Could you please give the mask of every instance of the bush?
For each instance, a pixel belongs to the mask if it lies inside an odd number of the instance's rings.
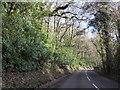
[[[36,62],[31,61],[21,60],[17,59],[19,60],[14,64],[13,63],[14,66],[13,71],[29,71],[33,70],[38,69],[39,64]]]
[[[35,26],[32,21],[32,19],[28,17],[24,17],[24,18],[19,14],[17,14],[9,16],[6,14],[4,14],[2,20],[3,18],[3,44],[2,42],[3,48],[3,69],[11,68],[13,70],[21,71],[25,71],[35,69],[39,66],[38,65],[37,63],[45,62],[51,57],[51,53],[50,48],[47,47],[45,41],[46,43],[46,35],[41,31],[42,30],[37,28],[41,27],[38,25],[39,27],[35,27]]]
[[[59,67],[64,67],[66,65],[73,65],[73,66],[79,63],[79,59],[77,57],[76,52],[75,54],[73,48],[69,47],[64,47],[66,46],[62,47],[59,47],[61,48],[57,49],[53,55],[55,60],[53,61],[59,65]]]
[[[10,62],[3,61],[3,68],[4,70],[8,69],[12,71],[29,71],[37,69],[39,65],[37,62],[24,60],[25,59],[17,58],[16,57],[12,60],[10,60]]]

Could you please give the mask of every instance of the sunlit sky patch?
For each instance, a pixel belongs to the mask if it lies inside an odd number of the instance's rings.
[[[77,14],[76,17],[78,17],[80,19],[88,19],[86,20],[80,21],[82,20],[78,21],[81,23],[75,22],[75,26],[79,27],[77,26],[79,26],[81,30],[84,29],[82,30],[86,29],[85,32],[87,37],[92,38],[96,37],[97,33],[97,29],[96,31],[95,28],[93,26],[88,28],[88,25],[89,19],[94,19],[95,18],[93,14],[90,14],[93,12],[89,13],[84,13],[84,15],[81,15],[83,11],[83,10],[78,8],[72,7],[68,7],[70,8],[65,9],[65,11],[70,11]],[[84,1],[82,0],[83,1],[78,0],[74,0],[75,3],[73,4],[79,6],[80,7],[84,5],[85,5],[89,4],[85,2],[85,0]],[[64,0],[62,0],[59,2],[56,3],[59,4],[59,5],[64,2],[66,1]],[[62,18],[61,21],[61,23],[65,24],[63,23],[65,23],[65,19]],[[67,14],[67,16],[71,17],[71,15]],[[57,5],[53,4],[53,7]],[[62,5],[66,5],[66,3],[65,3]],[[95,1],[97,0],[93,0],[91,1]],[[70,0],[69,0],[67,1],[72,1]],[[114,0],[113,0],[111,1],[116,1]],[[95,13],[94,11],[93,13]],[[86,17],[83,17],[84,16]]]
[[[88,38],[92,38],[96,37],[97,32],[98,31],[94,29],[96,28],[92,27],[87,28],[88,23],[90,21],[83,21],[80,23],[80,27],[83,29],[88,28],[85,30],[86,35]],[[89,19],[94,19],[94,15],[92,15],[88,14]]]
[[[93,32],[92,32],[94,28],[95,27],[90,27],[85,31],[87,32],[86,35],[88,38],[95,38],[97,34],[97,31]]]

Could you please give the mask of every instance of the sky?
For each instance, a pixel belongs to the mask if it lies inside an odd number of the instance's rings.
[[[95,27],[89,27],[89,28],[85,30],[86,34],[87,37],[90,38],[95,38],[97,35],[97,30],[94,31],[96,32],[92,32],[94,28]],[[80,21],[81,23],[76,25],[80,26],[80,30],[81,29],[87,28],[88,24],[87,26],[88,22],[89,21]],[[74,12],[78,14],[77,17],[81,18],[80,12],[81,14],[82,10],[77,8],[73,9],[75,8],[72,8],[71,11],[73,10],[73,12],[76,11]],[[83,1],[84,1],[86,0],[79,1],[81,0],[77,1],[79,0],[74,0],[76,1],[75,5],[79,6],[79,7],[83,5]],[[94,17],[94,15],[90,15],[88,12],[88,14],[84,15],[90,18],[88,19],[93,19]],[[60,20],[63,22],[61,23],[65,23],[65,19]],[[65,1],[63,0],[62,0],[59,2],[57,3],[62,3],[62,1]],[[70,0],[66,0],[67,1],[72,1]],[[116,1],[120,1],[118,0],[113,0]],[[94,1],[96,0],[91,0],[93,1]],[[58,1],[60,0],[56,0]],[[69,10],[70,10],[70,9],[69,8]],[[66,9],[66,11],[67,11],[67,10]],[[89,1],[90,1],[90,0],[89,0]]]
[[[95,38],[97,33],[97,32],[92,33],[92,30],[95,28],[93,27],[89,27],[89,28],[85,30],[86,34],[87,37],[90,38]],[[85,28],[87,28],[87,23],[83,21],[80,25],[80,27],[84,29]]]
[[[97,33],[97,29],[96,32],[92,32],[92,29],[93,31],[94,27],[89,27],[89,28],[85,30],[86,34],[87,37],[90,38],[95,38]],[[82,21],[80,24],[80,26],[82,29],[87,28],[88,22],[89,21],[85,22],[87,21]],[[91,19],[94,19],[94,15],[89,15],[88,13],[88,17]]]

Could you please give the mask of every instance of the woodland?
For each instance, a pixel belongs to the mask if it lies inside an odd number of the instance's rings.
[[[12,72],[25,72],[36,71],[41,68],[52,70],[55,70],[57,67],[61,68],[65,68],[66,66],[73,67],[79,69],[79,67],[94,68],[96,71],[104,73],[104,74],[113,76],[120,80],[120,23],[120,2],[84,2],[80,1],[76,2],[72,1],[66,2],[63,0],[63,2],[44,2],[46,1],[38,2],[2,2],[2,41],[2,71],[5,72],[7,71]]]

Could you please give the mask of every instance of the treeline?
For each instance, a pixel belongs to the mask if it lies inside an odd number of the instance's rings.
[[[92,26],[98,30],[98,38],[92,40],[92,41],[95,46],[98,53],[101,58],[101,63],[99,63],[98,68],[99,66],[99,70],[109,75],[113,75],[114,76],[118,79],[120,76],[120,64],[119,66],[120,58],[120,22],[119,24],[120,20],[119,13],[120,15],[120,10],[119,1],[116,5],[115,3],[104,2],[102,3],[97,3],[93,4],[93,6],[97,6],[99,7],[97,11],[94,15],[95,16],[93,20],[97,21],[95,22],[89,22],[89,25]],[[99,5],[103,8],[101,8],[97,5]]]
[[[55,68],[55,64],[56,64],[60,67],[64,67],[66,65],[75,66],[84,65],[80,59],[77,55],[75,49],[69,41],[69,43],[67,42],[68,38],[66,34],[66,38],[64,36],[66,33],[64,32],[60,40],[57,37],[56,31],[57,30],[53,29],[54,32],[52,33],[55,34],[50,36],[50,34],[53,32],[49,31],[53,28],[50,28],[49,23],[50,25],[49,18],[52,17],[50,14],[52,12],[50,9],[50,3],[49,5],[45,3],[40,2],[38,3],[32,3],[10,2],[6,2],[2,3],[2,43],[3,46],[2,51],[3,58],[2,62],[3,70],[18,71],[28,71],[37,69],[40,67],[44,66],[47,68]],[[61,41],[63,37],[64,37],[64,40],[66,40],[66,43]]]
[[[3,61],[3,69],[5,70],[9,69],[12,71],[28,71],[37,69],[44,66],[47,68],[53,68],[57,65],[62,68],[67,65],[77,67],[82,66],[89,67],[98,66],[102,72],[115,75],[120,75],[119,71],[120,69],[119,60],[120,62],[120,34],[119,5],[118,3],[116,4],[108,2],[100,2],[102,3],[94,2],[95,3],[88,2],[83,5],[75,4],[77,3],[70,1],[72,2],[60,3],[41,2],[35,3],[29,2],[6,2],[2,3],[2,43],[3,47],[2,52],[3,58],[2,63]],[[96,33],[92,35],[97,36],[91,40],[88,37],[87,30],[92,27],[91,32]],[[86,28],[82,28],[81,24],[85,25],[83,24],[88,23],[88,25]]]

